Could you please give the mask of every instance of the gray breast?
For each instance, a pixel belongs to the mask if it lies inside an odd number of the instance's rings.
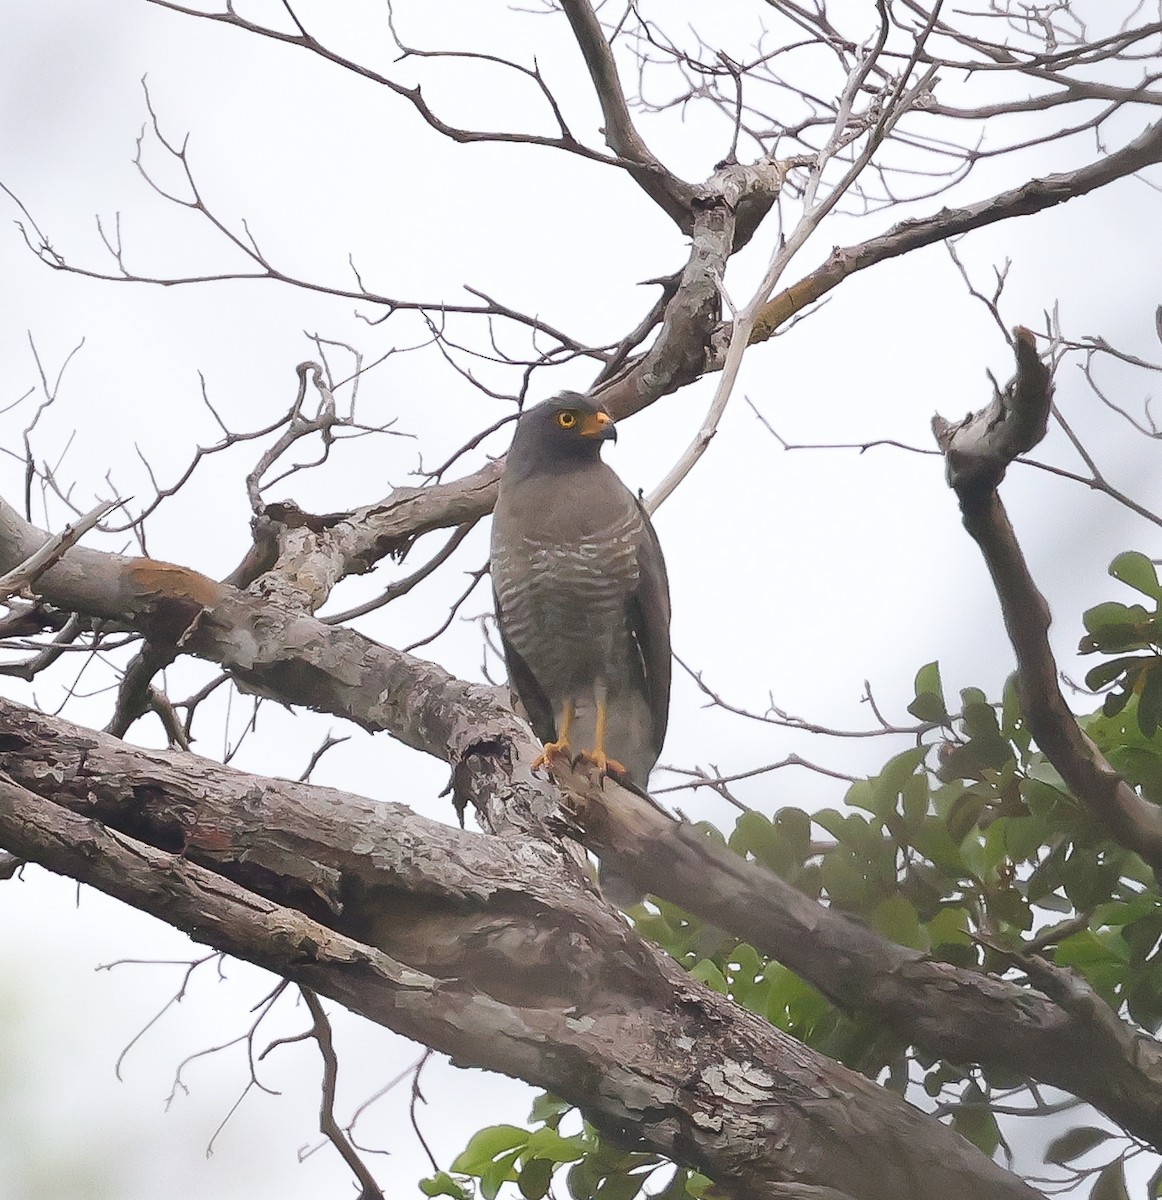
[[[492,575],[507,638],[549,695],[559,695],[609,675],[621,679],[633,651],[627,622],[627,600],[639,583],[638,550],[643,533],[643,519],[637,505],[630,502],[602,528],[580,530],[577,539],[567,545],[551,538],[533,523],[520,538],[494,540]]]

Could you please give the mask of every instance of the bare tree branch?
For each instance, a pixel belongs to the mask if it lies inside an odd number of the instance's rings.
[[[648,148],[633,125],[619,79],[612,51],[594,11],[586,0],[562,0],[561,7],[569,21],[583,55],[601,107],[604,120],[603,132],[608,146],[624,163],[633,164],[626,168],[636,181],[684,233],[693,233],[694,189],[667,170]]]
[[[943,210],[934,216],[903,221],[884,234],[853,247],[835,249],[825,264],[772,299],[758,315],[751,338],[756,342],[768,339],[793,315],[813,303],[852,274],[889,259],[966,232],[1020,216],[1026,216],[1083,195],[1162,161],[1162,123],[1156,123],[1122,148],[1076,170],[1038,178],[966,207]]]
[[[300,990],[313,1019],[311,1035],[318,1044],[324,1065],[323,1082],[320,1112],[320,1130],[337,1150],[361,1185],[360,1200],[383,1200],[383,1194],[369,1170],[339,1125],[334,1112],[339,1064],[333,1041],[331,1026],[318,996],[308,987]]]
[[[121,501],[103,501],[59,533],[48,540],[24,562],[6,571],[0,578],[0,602],[6,601],[15,594],[30,591],[38,578],[89,531],[96,526],[107,513],[121,505]]]
[[[754,862],[740,858],[696,827],[671,821],[658,808],[610,781],[597,788],[584,773],[566,773],[557,779],[584,819],[586,841],[625,878],[704,917],[783,962],[845,1009],[872,1014],[907,1041],[955,1062],[980,1061],[1019,1070],[1080,1095],[1148,1141],[1162,1145],[1162,1050],[1114,1014],[1079,978],[1056,990],[1032,991],[1017,984],[938,961],[892,943],[842,913],[822,906]],[[328,789],[267,780],[257,792],[251,778],[195,756],[149,754],[0,700],[0,723],[8,732],[0,747],[0,770],[23,788],[44,789],[46,753],[62,775],[51,796],[118,829],[225,871],[265,891],[270,872],[283,873],[288,850],[301,857],[297,883],[284,878],[276,895],[334,924],[338,906],[359,931],[381,910],[361,917],[342,881],[350,872],[387,869],[383,851],[362,849],[377,828],[409,865],[402,887],[425,890],[425,862],[460,862],[465,854],[503,854],[484,847],[480,838],[425,820],[402,808],[342,796],[342,818],[334,811],[339,795]],[[457,768],[462,795],[504,839],[490,839],[515,848],[530,833],[546,846],[577,832],[556,806],[554,790],[540,783],[540,802],[525,771],[539,747],[526,735],[525,746],[504,742],[481,746]],[[475,860],[470,869],[489,898],[496,869]],[[428,943],[434,948],[445,943],[429,926]],[[476,716],[476,727],[486,733],[491,722]],[[577,887],[577,867],[564,860]],[[420,908],[439,909],[429,897]],[[477,711],[492,698],[477,697]]]
[[[1033,737],[1072,791],[1118,842],[1141,855],[1157,873],[1162,873],[1162,810],[1139,795],[1120,775],[1079,727],[1060,690],[1057,666],[1047,637],[1052,614],[1036,586],[996,490],[1012,458],[1030,449],[1045,433],[1052,393],[1051,374],[1037,356],[1033,336],[1027,329],[1016,329],[1017,375],[987,408],[954,426],[937,416],[932,427],[947,461],[949,482],[958,497],[966,529],[980,547],[999,598],[1006,627],[1017,658],[1022,709]]]

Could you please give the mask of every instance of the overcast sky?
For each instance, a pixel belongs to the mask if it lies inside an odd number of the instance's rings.
[[[207,202],[289,272],[350,287],[352,260],[371,289],[402,298],[466,302],[466,283],[595,342],[620,337],[657,293],[640,282],[675,271],[685,259],[685,241],[626,177],[582,160],[528,147],[458,147],[439,140],[398,100],[303,53],[133,1],[7,0],[0,44],[0,176],[71,262],[108,271],[95,220],[120,227],[129,266],[145,275],[215,274],[244,264],[201,220],[151,193],[134,165],[135,140],[147,120],[143,76],[164,133],[182,142]],[[892,439],[928,448],[933,412],[956,418],[990,398],[987,370],[1010,376],[1008,347],[939,246],[853,277],[816,314],[752,353],[712,449],[656,517],[674,592],[674,647],[726,699],[761,711],[770,702],[825,726],[868,728],[864,679],[889,717],[902,719],[916,668],[939,658],[949,694],[972,684],[996,696],[1012,660],[982,563],[963,531],[938,458],[890,449],[781,451],[743,399],[791,442],[826,443]],[[17,1035],[0,1042],[0,1161],[0,1197],[342,1195],[349,1175],[328,1147],[298,1165],[295,1149],[316,1143],[316,1060],[309,1046],[277,1051],[262,1075],[282,1095],[249,1094],[205,1158],[205,1147],[249,1078],[239,1046],[187,1066],[184,1091],[164,1106],[183,1056],[242,1035],[272,979],[242,965],[198,968],[188,996],[133,1046],[116,1081],[116,1057],[180,985],[181,966],[132,965],[94,974],[99,962],[190,958],[186,939],[103,898],[33,870],[0,888],[0,1014]],[[0,195],[0,319],[5,406],[38,384],[32,342],[51,377],[83,341],[32,441],[38,460],[55,463],[82,510],[109,493],[108,474],[125,495],[150,495],[145,459],[164,484],[217,432],[199,383],[232,429],[258,429],[292,403],[296,362],[318,355],[304,331],[390,357],[362,381],[361,419],[404,434],[349,444],[329,469],[293,478],[279,493],[319,513],[374,501],[512,407],[480,395],[421,345],[428,335],[414,317],[370,326],[373,308],[255,280],[173,288],[89,280],[41,266],[20,239],[17,206]],[[1003,317],[1039,328],[1055,302],[1070,336],[1095,335],[1156,360],[1156,192],[1132,179],[1053,211],[971,235],[959,252],[983,287],[1011,259]],[[1118,594],[1104,568],[1119,549],[1155,550],[1154,529],[1077,485],[1026,469],[1014,472],[1003,493],[1034,572],[1057,614],[1053,641],[1072,675],[1081,608]],[[315,779],[447,818],[444,766],[317,716],[301,720],[267,705],[235,765],[296,777],[329,728],[355,736],[326,757]],[[564,19],[466,2],[396,8],[401,36],[431,46],[443,24],[465,45],[537,61],[592,144],[599,119]],[[884,745],[808,738],[711,712],[679,673],[664,763],[742,771],[796,753],[843,771],[870,770],[887,755]],[[257,454],[252,444],[215,460],[151,522],[150,553],[220,577],[236,565],[250,539],[243,478]],[[529,1089],[435,1063],[427,1070],[425,1130],[443,1166],[482,1123],[525,1119]],[[694,434],[714,387],[711,378],[627,421],[608,459],[632,487],[651,490]],[[1058,379],[1058,399],[1114,481],[1149,506],[1160,502],[1153,446],[1108,417],[1073,367]],[[454,122],[520,128],[536,99],[498,74],[462,63],[428,68],[424,95]],[[441,585],[410,596],[358,625],[394,646],[428,634],[487,551],[483,525],[456,553]],[[412,1061],[417,1048],[364,1022],[340,1018],[346,1112]],[[374,1169],[400,1195],[429,1167],[407,1123],[407,1088],[385,1099],[361,1127],[366,1142],[392,1151]],[[665,160],[692,180],[707,175],[723,152],[721,124],[671,113],[642,128]],[[342,50],[391,68],[381,6],[310,10]],[[737,789],[756,808],[840,803],[843,786],[787,770]],[[1072,143],[980,171],[947,202],[963,202],[1093,153]],[[462,676],[481,676],[480,627],[460,620],[423,652]],[[338,588],[331,612],[374,594],[440,544],[435,534],[407,562]],[[793,273],[891,222],[831,222]],[[217,755],[242,732],[249,708],[204,717],[200,752]],[[741,299],[772,247],[765,229],[726,281]],[[66,716],[103,726],[113,701],[106,691],[70,704]],[[533,399],[592,378],[580,363],[535,380]],[[723,803],[685,792],[679,804],[691,817],[731,820]],[[143,156],[164,186],[180,186],[172,165],[147,133]],[[52,712],[78,664],[37,685],[36,700]],[[3,445],[16,449],[34,399],[3,416]],[[169,675],[176,696],[210,675],[205,667],[183,663]],[[265,1037],[303,1027],[306,1019],[286,999]],[[721,38],[749,37],[754,15],[733,7]],[[1042,457],[1079,469],[1062,436],[1052,432]],[[0,460],[0,488],[18,503],[22,471]],[[460,464],[465,472],[506,447],[505,431]],[[1139,406],[1151,381],[1123,376],[1123,403]],[[512,392],[515,376],[483,367],[490,387]],[[33,514],[56,529],[68,518],[58,503]],[[465,604],[466,617],[488,609],[486,583]],[[160,745],[160,730],[143,721],[131,738]],[[1136,116],[1116,131],[1129,138],[1145,123]],[[4,693],[29,701],[29,692],[4,679]],[[109,684],[96,672],[78,691]]]

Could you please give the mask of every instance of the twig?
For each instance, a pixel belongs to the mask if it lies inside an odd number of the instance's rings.
[[[706,416],[693,441],[645,502],[646,509],[652,514],[685,478],[708,447],[715,434],[736,382],[742,360],[773,291],[794,257],[867,166],[879,145],[914,102],[926,93],[934,74],[934,67],[924,72],[918,82],[905,91],[906,73],[892,95],[884,113],[869,132],[863,148],[841,178],[822,200],[815,199],[825,166],[849,140],[847,131],[852,118],[852,106],[887,39],[888,23],[884,12],[877,44],[853,69],[837,112],[831,138],[815,159],[805,193],[803,213],[789,236],[777,243],[762,281],[747,304],[735,315],[720,378]]]
[[[299,782],[308,782],[313,771],[325,753],[332,748],[351,740],[350,735],[341,737],[334,737],[329,731],[324,741],[313,753],[305,769],[299,777]]]
[[[339,1126],[334,1113],[338,1067],[338,1060],[334,1047],[330,1023],[315,992],[309,988],[300,985],[300,991],[315,1023],[311,1033],[318,1045],[323,1062],[323,1075],[320,1111],[320,1130],[335,1147],[361,1185],[360,1200],[383,1200],[383,1194],[371,1173]]]
[[[426,1101],[420,1089],[420,1078],[422,1070],[432,1056],[433,1051],[429,1048],[421,1057],[412,1074],[411,1097],[409,1107],[409,1118],[414,1132],[432,1167],[433,1171],[438,1172],[439,1168],[437,1161],[421,1131],[416,1113],[417,1104]]]

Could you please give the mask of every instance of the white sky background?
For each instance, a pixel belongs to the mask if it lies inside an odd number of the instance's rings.
[[[6,0],[0,39],[0,175],[70,261],[109,270],[93,221],[120,215],[129,264],[144,274],[210,274],[244,265],[203,223],[151,194],[132,164],[146,74],[163,131],[189,142],[191,165],[209,203],[235,228],[244,216],[262,249],[287,271],[350,287],[349,252],[370,288],[401,298],[465,302],[468,283],[581,337],[611,340],[635,324],[657,291],[636,285],[682,265],[685,241],[625,175],[547,149],[450,145],[426,129],[405,103],[301,52],[131,1]],[[817,314],[750,355],[718,439],[656,519],[670,568],[676,651],[732,702],[763,710],[769,691],[784,709],[829,726],[868,728],[865,678],[888,716],[903,720],[916,667],[938,657],[950,698],[970,684],[996,695],[1012,660],[981,559],[962,529],[938,459],[896,450],[781,452],[742,400],[747,394],[779,432],[796,443],[892,438],[929,447],[932,412],[956,418],[988,400],[987,368],[1007,380],[1012,360],[995,327],[939,246],[854,276]],[[191,957],[184,938],[97,895],[32,869],[0,890],[0,1198],[344,1194],[349,1174],[328,1146],[299,1166],[295,1149],[316,1142],[317,1058],[309,1045],[276,1050],[261,1075],[282,1096],[248,1095],[206,1159],[203,1148],[249,1078],[239,1047],[188,1067],[190,1093],[163,1107],[182,1057],[244,1033],[270,979],[238,963],[221,986],[201,967],[188,996],[131,1049],[117,1083],[114,1060],[180,983],[181,967],[129,966],[94,974],[98,962]],[[257,281],[174,288],[85,280],[38,265],[11,223],[0,224],[1,407],[37,383],[30,334],[51,377],[85,339],[32,443],[39,459],[54,462],[77,430],[58,472],[83,510],[108,493],[107,471],[127,496],[151,493],[135,444],[165,484],[219,431],[200,401],[199,378],[231,429],[256,429],[290,407],[298,361],[317,355],[302,330],[357,345],[369,358],[424,340],[413,318],[368,327],[372,308]],[[1004,318],[1039,328],[1055,300],[1069,335],[1102,334],[1114,345],[1157,359],[1158,195],[1131,179],[1055,210],[971,235],[959,250],[982,286],[1010,258]],[[319,513],[373,501],[447,454],[512,406],[474,392],[432,353],[399,354],[362,380],[361,418],[416,436],[347,443],[325,470],[297,476],[278,492]],[[1057,614],[1053,643],[1074,677],[1081,608],[1118,594],[1104,568],[1125,547],[1154,553],[1156,530],[1074,483],[1018,469],[1003,494],[1035,575]],[[267,705],[235,764],[295,778],[328,729],[354,737],[326,757],[313,778],[449,819],[444,766],[321,717],[297,718]],[[597,111],[565,21],[465,1],[398,9],[400,34],[418,44],[491,48],[542,65],[579,133],[596,145]],[[871,770],[888,754],[884,744],[812,739],[709,712],[679,672],[664,762],[741,771],[796,753],[842,770]],[[235,567],[250,539],[242,480],[258,452],[252,443],[210,462],[151,522],[150,553],[219,577]],[[525,1118],[529,1089],[435,1063],[426,1072],[424,1129],[443,1167],[480,1124]],[[693,435],[716,382],[712,377],[626,422],[608,458],[632,487],[653,488]],[[1071,367],[1058,380],[1058,399],[1115,483],[1155,509],[1161,500],[1152,445],[1108,416]],[[425,96],[447,120],[483,128],[528,128],[533,94],[473,65],[425,67]],[[458,551],[441,585],[414,593],[358,625],[394,646],[431,632],[487,549],[483,526]],[[341,1117],[416,1057],[410,1043],[337,1013],[342,1059]],[[386,1189],[405,1196],[428,1167],[407,1122],[406,1086],[370,1112],[359,1132],[394,1157],[371,1161]],[[682,125],[674,114],[640,126],[656,152],[691,180],[706,176],[727,147],[719,120]],[[300,9],[340,49],[389,68],[382,7],[368,3]],[[950,199],[916,205],[925,213],[1091,157],[1081,142],[986,166]],[[786,804],[839,804],[843,787],[787,770],[736,789],[764,813]],[[480,677],[479,627],[461,620],[424,652],[458,674]],[[830,222],[791,273],[797,278],[829,252],[887,226],[883,217]],[[329,610],[340,611],[417,567],[445,535],[432,535],[400,566],[340,586]],[[774,229],[764,229],[726,281],[739,301],[765,261]],[[536,376],[532,399],[589,382],[592,369],[582,365]],[[36,687],[37,702],[53,711],[80,663],[72,662]],[[65,715],[103,726],[113,706],[109,692],[71,705]],[[728,822],[732,810],[700,794],[680,794],[686,814]],[[220,755],[226,713],[203,715],[201,751]],[[176,697],[210,676],[206,667],[182,663],[168,677]],[[285,998],[259,1045],[306,1022]],[[0,418],[2,444],[17,449],[28,404]],[[1126,375],[1121,401],[1135,409],[1152,383]],[[0,460],[0,487],[18,503],[21,472]],[[1043,456],[1081,469],[1055,431]],[[1139,113],[1116,127],[1115,147],[1142,129]],[[227,727],[236,742],[250,708],[236,705]],[[155,147],[146,154],[163,181],[175,179]],[[149,718],[130,737],[160,745]],[[741,4],[725,37],[749,32]],[[511,392],[516,376],[490,372],[490,385]],[[488,608],[485,584],[463,612]],[[46,518],[56,529],[68,518],[58,503]],[[483,447],[501,453],[507,431]]]

